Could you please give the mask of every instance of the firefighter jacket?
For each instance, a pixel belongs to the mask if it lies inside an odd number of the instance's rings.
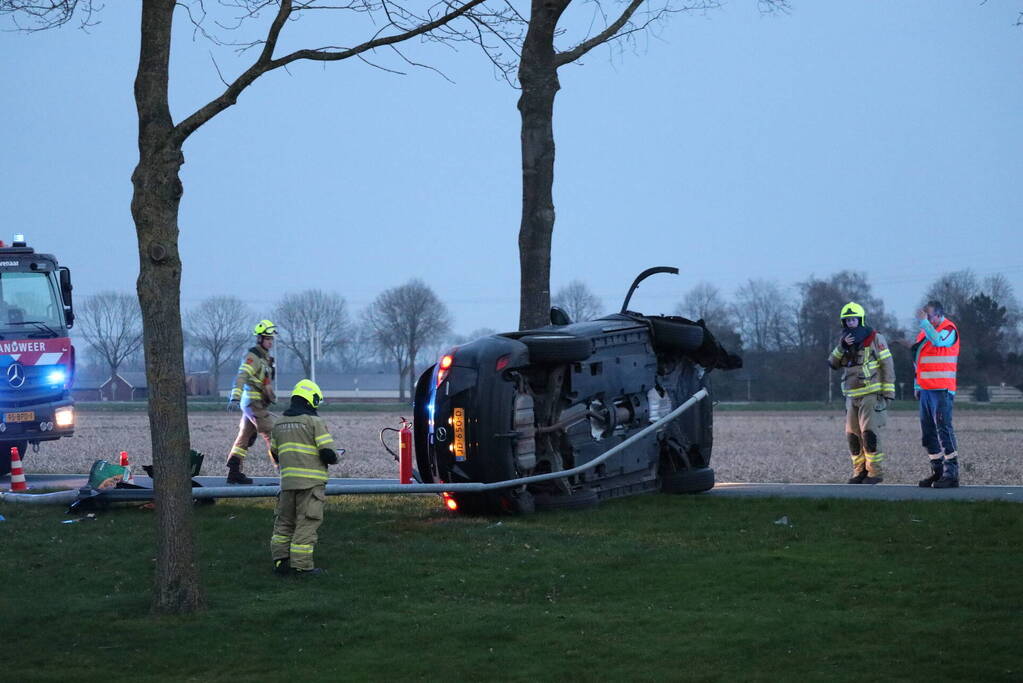
[[[327,467],[320,458],[319,450],[333,448],[333,438],[327,430],[324,421],[316,414],[291,414],[289,409],[276,423],[271,432],[271,456],[280,464],[281,490],[293,490],[306,489],[326,484],[328,478]]]
[[[927,390],[947,390],[955,394],[957,388],[956,377],[960,343],[958,330],[955,324],[947,318],[943,318],[936,329],[926,318],[920,321],[921,329],[916,338],[914,346],[915,355],[915,388]]]
[[[265,349],[258,345],[249,349],[239,368],[234,387],[231,393],[231,400],[240,400],[243,405],[256,401],[260,401],[267,405],[273,403],[276,399],[273,387],[273,381],[275,372],[273,359]]]
[[[841,340],[831,353],[829,363],[832,369],[844,369],[842,388],[844,396],[855,398],[875,393],[889,399],[895,399],[895,381],[894,364],[891,351],[883,335],[872,330],[862,342],[850,348],[844,347]]]

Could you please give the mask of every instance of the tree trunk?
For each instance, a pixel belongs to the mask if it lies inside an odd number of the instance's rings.
[[[179,144],[171,141],[173,126],[168,105],[168,68],[172,19],[176,0],[143,0],[140,59],[134,87],[139,120],[139,162],[131,178],[134,190],[131,209],[137,232],[140,266],[137,288],[142,313],[150,426],[153,457],[157,533],[156,566],[152,609],[158,613],[186,613],[204,609],[193,534],[191,490],[189,472],[189,446],[180,301],[181,262],[178,247],[178,212],[182,189],[179,172],[184,159]]]
[[[520,330],[549,324],[551,247],[555,216],[553,197],[555,146],[553,131],[553,109],[555,97],[560,87],[555,60],[554,37],[559,18],[571,0],[533,0],[530,19],[520,62],[519,75],[521,93],[518,103],[521,119],[522,181],[523,202],[519,237],[520,267]]]

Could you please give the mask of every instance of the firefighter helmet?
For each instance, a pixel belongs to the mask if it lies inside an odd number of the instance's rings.
[[[276,336],[277,332],[275,324],[271,320],[264,319],[255,325],[252,333],[256,336]]]
[[[303,379],[296,384],[292,393],[293,396],[298,396],[306,400],[309,404],[315,408],[323,399],[323,393],[319,386],[311,380],[307,379]]]
[[[840,318],[844,324],[845,319],[854,317],[859,319],[861,325],[865,325],[865,310],[861,305],[855,302],[849,302],[842,307]]]

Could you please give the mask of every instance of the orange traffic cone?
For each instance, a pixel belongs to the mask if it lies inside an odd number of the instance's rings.
[[[10,492],[26,491],[28,488],[24,473],[21,459],[17,447],[11,447],[11,481]]]

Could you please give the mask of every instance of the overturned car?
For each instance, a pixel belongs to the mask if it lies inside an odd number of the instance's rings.
[[[708,371],[741,367],[742,359],[722,348],[702,322],[674,316],[648,316],[628,310],[629,301],[642,279],[659,272],[678,273],[676,268],[662,267],[647,269],[632,283],[620,313],[589,321],[573,322],[559,309],[552,309],[551,326],[488,336],[451,349],[419,377],[414,405],[414,448],[419,477],[425,483],[499,482],[580,468],[660,419],[708,385]],[[706,491],[715,485],[710,464],[712,445],[712,402],[707,398],[667,423],[618,450],[594,467],[569,475],[492,491],[449,494],[449,506],[470,513],[529,512],[533,510],[594,506],[600,499],[658,490],[677,493]]]

